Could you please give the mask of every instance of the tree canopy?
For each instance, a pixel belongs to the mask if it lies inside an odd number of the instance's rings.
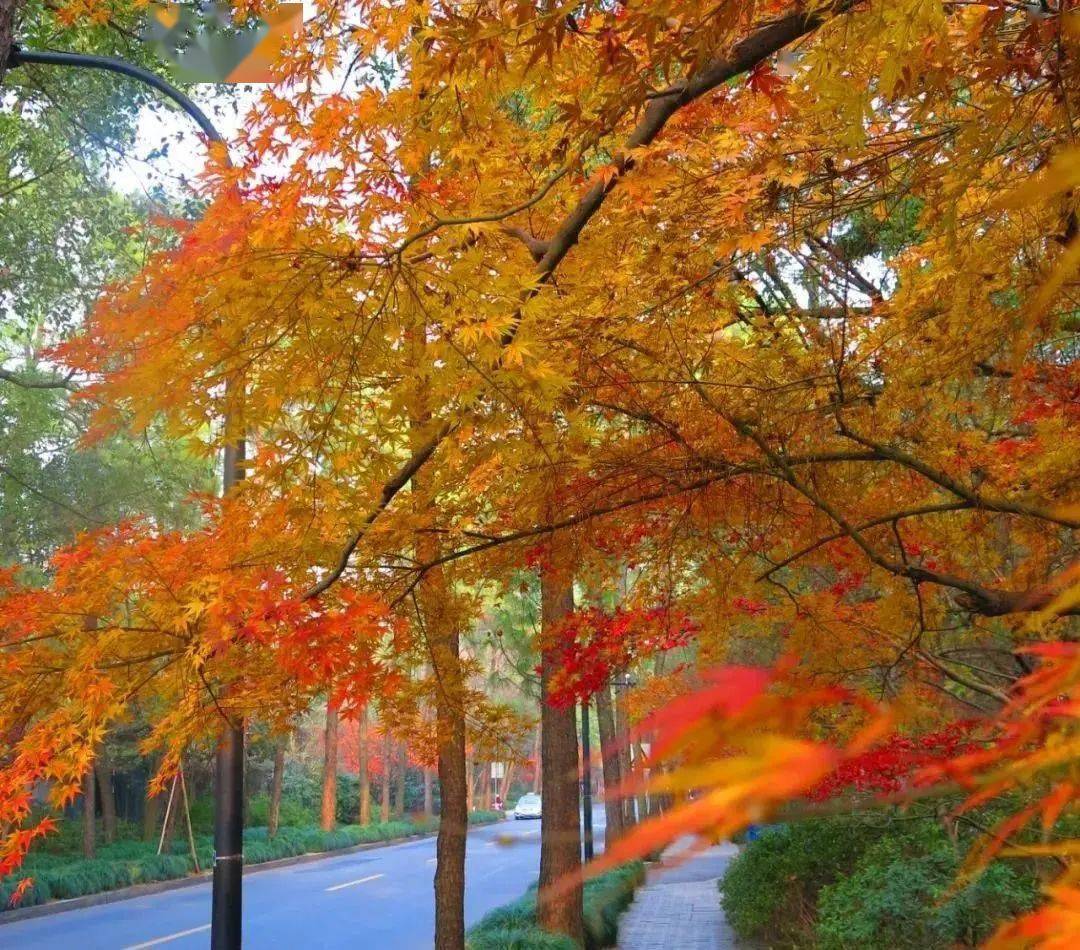
[[[24,588],[12,577],[5,595],[1,730],[14,738],[0,781],[0,820],[28,821],[30,784],[48,774],[70,796],[99,733],[139,693],[171,697],[154,734],[171,750],[214,727],[217,709],[291,715],[329,687],[346,709],[403,688],[439,629],[464,629],[527,570],[576,583],[580,610],[544,629],[540,647],[578,698],[624,667],[678,651],[677,669],[646,668],[633,702],[640,729],[672,767],[652,776],[658,791],[710,790],[622,840],[604,862],[643,852],[680,832],[728,833],[805,797],[892,735],[923,734],[975,719],[967,752],[946,743],[903,792],[950,783],[980,799],[1024,787],[1030,800],[988,840],[985,859],[1036,818],[1048,829],[1075,800],[1077,655],[1080,402],[1078,363],[1075,102],[1080,20],[1069,4],[1011,2],[466,0],[457,2],[321,1],[235,140],[213,151],[200,217],[155,221],[147,262],[104,293],[79,331],[50,349],[50,359],[89,381],[77,398],[95,406],[96,434],[157,428],[213,451],[246,438],[245,480],[189,531],[136,521],[90,533],[54,558],[47,586]],[[1044,908],[999,937],[1004,946],[1077,934],[1075,840],[1047,840],[1065,867]],[[15,866],[33,832],[25,823],[9,837],[2,869]],[[71,24],[105,15],[93,0],[65,8]]]

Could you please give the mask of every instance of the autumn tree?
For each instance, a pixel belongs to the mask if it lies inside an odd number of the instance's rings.
[[[130,525],[94,536],[54,560],[47,591],[9,590],[4,633],[18,660],[4,681],[5,699],[34,714],[0,721],[21,738],[0,799],[5,823],[26,819],[25,788],[49,761],[69,791],[85,771],[91,738],[121,714],[141,678],[114,683],[100,658],[141,666],[177,710],[155,724],[168,756],[210,723],[204,674],[183,663],[156,669],[178,650],[165,636],[174,627],[238,710],[274,700],[285,715],[336,683],[344,705],[409,697],[421,645],[439,686],[435,724],[446,829],[436,874],[439,947],[461,947],[467,676],[459,638],[481,612],[477,590],[503,585],[525,566],[544,584],[543,707],[544,795],[556,807],[544,830],[540,914],[545,925],[580,939],[580,897],[566,840],[577,761],[565,702],[645,657],[693,644],[692,669],[654,676],[624,702],[627,726],[654,736],[663,793],[715,786],[616,842],[604,862],[643,852],[681,832],[728,833],[810,791],[895,728],[920,729],[975,712],[989,724],[985,745],[1010,757],[1001,773],[985,755],[939,767],[990,794],[1015,786],[1015,773],[1076,764],[1044,750],[1070,732],[1051,696],[1072,696],[1075,668],[1070,650],[1031,643],[1072,639],[1076,604],[1076,403],[1075,14],[1065,6],[876,2],[401,4],[370,1],[326,6],[246,123],[229,167],[218,161],[204,183],[208,207],[95,311],[84,333],[53,356],[92,380],[101,430],[162,422],[213,451],[238,433],[206,422],[242,418],[257,447],[237,495],[207,508],[198,531],[162,536]],[[591,571],[589,550],[636,570],[618,616],[599,618],[572,609],[573,580]],[[1070,920],[1071,868],[1038,927]],[[93,612],[105,620],[94,636],[56,618]],[[1019,812],[1024,821],[1061,814],[1054,800]],[[129,607],[154,620],[136,648]],[[54,710],[40,696],[78,695],[82,708]],[[162,567],[184,598],[173,607],[158,579]],[[576,550],[572,563],[544,562],[550,549]],[[14,865],[28,842],[13,837],[4,856]],[[62,752],[58,737],[76,732],[83,742]],[[440,610],[450,587],[470,594]],[[328,94],[326,75],[348,79]]]

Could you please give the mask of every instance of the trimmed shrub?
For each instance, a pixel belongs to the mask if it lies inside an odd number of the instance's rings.
[[[503,820],[505,816],[503,812],[491,810],[489,811],[481,810],[477,810],[469,813],[468,820],[469,824],[479,824],[493,822]]]
[[[770,827],[748,844],[729,866],[721,883],[723,907],[729,923],[739,936],[764,940],[777,946],[797,946],[807,944],[811,938],[818,894],[823,887],[834,882],[853,869],[872,839],[882,832],[868,823],[844,818],[831,818]]]
[[[965,846],[950,839],[936,819],[906,816],[898,821],[879,814],[871,816],[819,819],[771,829],[748,845],[729,867],[721,884],[724,908],[731,925],[739,935],[775,947],[813,947],[822,950],[932,950],[983,943],[1001,921],[1035,905],[1039,896],[1036,877],[998,861],[964,888],[955,888]]]
[[[578,950],[576,944],[569,938],[563,935],[555,934],[541,930],[534,925],[528,928],[487,931],[470,936],[467,945],[470,950]]]
[[[635,891],[645,878],[644,863],[639,861],[624,865],[585,883],[583,897],[586,944],[591,948],[614,946],[618,932],[618,918],[632,902]]]
[[[488,913],[467,935],[468,950],[504,950],[511,947],[520,950],[570,950],[575,946],[568,938],[541,930],[536,923],[536,886],[534,885],[522,898]],[[618,917],[632,901],[634,892],[644,879],[644,862],[634,861],[601,875],[585,884],[583,898],[583,916],[586,950],[594,950],[614,946],[617,938]]]
[[[938,826],[925,826],[919,836],[885,838],[867,852],[852,875],[822,889],[819,904],[819,917],[815,930],[818,945],[824,950],[848,950],[852,948],[910,948],[914,950],[979,946],[993,933],[999,922],[1034,906],[1039,896],[1035,877],[1023,875],[1001,861],[990,866],[975,880],[958,891],[954,889],[962,857]]]

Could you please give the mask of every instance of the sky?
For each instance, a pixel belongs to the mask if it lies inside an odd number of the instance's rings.
[[[185,192],[185,182],[197,177],[204,165],[206,154],[201,132],[190,118],[170,104],[166,108],[144,109],[140,117],[136,145],[133,151],[112,170],[111,179],[115,187],[127,193],[149,192],[156,186],[164,187],[176,196]],[[226,85],[207,83],[196,85],[190,96],[208,116],[227,142],[235,137],[249,108],[255,103],[262,88],[259,84]],[[303,0],[305,22],[316,13],[315,0]],[[168,146],[167,154],[159,154],[163,144]]]
[[[190,117],[172,105],[157,109],[144,108],[140,114],[135,147],[110,169],[110,180],[117,189],[129,194],[148,193],[158,187],[165,188],[170,194],[179,195],[185,191],[185,184],[201,174],[207,154],[202,132]],[[226,141],[233,139],[241,126],[244,114],[259,94],[260,87],[255,85],[237,86],[227,92],[213,84],[199,84],[193,91],[192,98],[207,115]]]

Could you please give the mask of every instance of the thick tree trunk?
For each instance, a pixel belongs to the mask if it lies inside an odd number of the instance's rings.
[[[407,747],[403,741],[399,745],[399,758],[394,810],[395,817],[403,819],[405,812],[405,801],[408,758]]]
[[[5,66],[11,46],[14,40],[14,33],[16,22],[16,13],[24,0],[0,0],[0,87],[2,87],[5,73]]]
[[[103,745],[99,751],[95,761],[95,770],[100,798],[103,827],[103,839],[107,844],[115,841],[117,828],[116,801],[112,781],[112,769],[111,760],[107,751]]]
[[[328,701],[326,716],[324,760],[322,790],[321,826],[324,831],[331,831],[336,823],[337,782],[338,734],[338,706]]]
[[[440,688],[436,711],[439,758],[438,771],[441,794],[440,826],[437,842],[437,865],[434,884],[436,911],[435,950],[464,950],[464,904],[466,847],[468,820],[465,717],[462,706],[463,688],[459,635],[454,632],[440,634],[433,645],[434,665]]]
[[[382,748],[383,772],[381,784],[380,821],[384,824],[390,820],[390,785],[392,778],[392,749],[390,735],[385,729],[385,723],[384,728]]]
[[[284,772],[286,742],[283,738],[276,743],[275,749],[268,815],[268,833],[270,837],[274,837],[278,830],[280,818],[280,810]]]
[[[616,734],[610,687],[606,682],[596,694],[597,719],[601,749],[602,767],[604,786],[604,801],[606,821],[605,836],[605,845],[610,845],[623,835],[623,810],[618,791],[621,779],[619,755],[615,746]]]
[[[361,712],[359,722],[359,748],[358,752],[359,774],[359,823],[363,826],[369,825],[371,821],[371,794],[368,743],[368,710],[366,704]]]
[[[83,854],[86,859],[91,859],[95,857],[96,807],[95,784],[95,771],[92,763],[84,775],[83,786]]]
[[[579,872],[581,856],[579,761],[575,706],[559,710],[547,702],[548,685],[557,668],[555,658],[546,650],[541,657],[541,755],[543,774],[543,805],[541,823],[541,846],[537,919],[543,929],[568,935],[578,946],[583,943],[583,913],[581,884],[566,888],[565,879]],[[541,579],[542,623],[545,632],[557,626],[574,609],[572,578],[555,573],[563,567],[556,558],[554,568],[544,572]]]

